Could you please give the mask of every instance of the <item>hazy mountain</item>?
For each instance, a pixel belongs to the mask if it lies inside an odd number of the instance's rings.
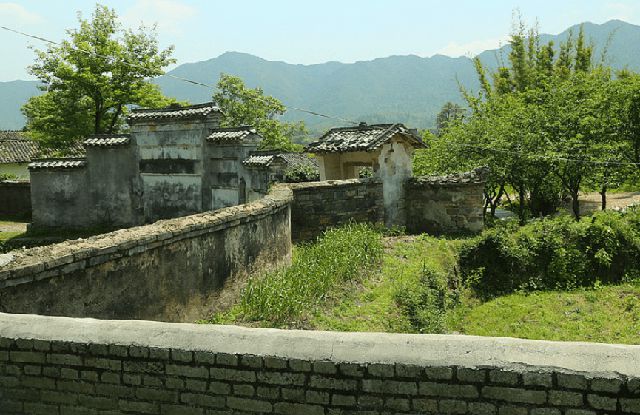
[[[215,86],[221,72],[240,76],[249,87],[261,86],[267,94],[280,98],[288,106],[299,107],[356,121],[379,122],[401,121],[412,127],[427,128],[434,126],[436,114],[446,101],[462,102],[459,85],[477,91],[478,85],[471,58],[454,58],[438,55],[427,58],[415,56],[393,56],[348,64],[333,62],[311,65],[298,65],[269,61],[245,53],[229,52],[215,58],[200,62],[184,64],[168,73]],[[586,37],[594,43],[598,61],[606,48],[606,62],[617,68],[627,67],[640,72],[640,26],[614,20],[601,25],[584,23]],[[37,93],[35,82],[20,81],[11,83],[0,83],[0,129],[21,127],[23,121],[18,109],[30,95]],[[195,103],[210,100],[213,91],[204,87],[183,82],[166,75],[155,80],[167,95]],[[290,120],[303,120],[316,132],[342,122],[314,116],[290,109],[285,116]],[[479,55],[482,61],[490,67],[495,67],[501,58],[508,54],[508,46],[499,50],[485,51]],[[576,35],[580,26],[574,26],[559,35],[541,35],[541,42],[552,40],[557,45],[568,37],[570,29]]]
[[[24,118],[20,111],[20,107],[31,97],[41,93],[38,88],[39,82],[35,81],[19,81],[0,82],[0,130],[16,130],[21,129],[24,125]]]

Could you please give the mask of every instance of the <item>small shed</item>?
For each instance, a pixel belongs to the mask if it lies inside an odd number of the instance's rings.
[[[306,151],[317,155],[320,173],[320,180],[334,180],[358,178],[360,169],[364,167],[371,167],[376,175],[380,177],[387,164],[394,171],[401,169],[410,172],[412,167],[412,157],[414,148],[425,147],[416,130],[412,130],[399,123],[391,124],[378,124],[368,125],[362,122],[359,126],[338,128],[331,129],[316,141],[307,146]]]
[[[385,212],[385,223],[389,226],[398,225],[403,226],[406,220],[404,183],[412,176],[412,163],[414,148],[426,147],[415,129],[411,130],[399,123],[391,124],[379,124],[369,125],[362,123],[358,126],[332,129],[325,134],[317,141],[308,145],[306,151],[317,154],[320,173],[320,180],[340,180],[358,178],[360,169],[364,167],[371,167],[376,178],[382,181]]]

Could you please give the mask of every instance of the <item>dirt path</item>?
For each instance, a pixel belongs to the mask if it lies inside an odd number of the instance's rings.
[[[619,193],[607,193],[607,209],[622,209],[634,204],[640,204],[640,192],[621,192]],[[586,193],[581,195],[579,199],[581,212],[585,214],[589,214],[601,209],[601,195],[596,192],[591,193]]]
[[[18,222],[0,221],[0,232],[25,233],[27,229],[27,223]]]

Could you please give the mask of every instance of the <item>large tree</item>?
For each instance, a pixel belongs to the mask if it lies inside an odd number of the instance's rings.
[[[28,70],[43,83],[44,94],[32,98],[21,108],[27,119],[27,128],[35,138],[51,146],[65,147],[90,134],[113,133],[120,131],[124,125],[124,120],[129,106],[134,105],[157,107],[169,105],[173,100],[164,97],[157,86],[149,82],[150,78],[161,75],[164,68],[175,61],[171,56],[174,47],[160,50],[154,29],[141,27],[136,31],[123,29],[113,10],[97,4],[90,20],[78,16],[79,28],[67,30],[69,38],[58,44],[52,44],[45,50],[36,50],[36,61]]]
[[[285,113],[286,107],[277,99],[271,96],[265,95],[261,88],[247,88],[241,78],[225,74],[221,74],[217,87],[217,91],[212,98],[221,109],[224,115],[222,125],[230,127],[242,125],[249,125],[254,126],[264,139],[261,144],[261,149],[270,150],[299,151],[302,146],[293,144],[292,139],[306,134],[304,123],[288,123],[280,121],[279,117]]]

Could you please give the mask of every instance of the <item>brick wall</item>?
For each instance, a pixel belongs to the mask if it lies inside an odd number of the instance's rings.
[[[108,321],[0,314],[0,414],[108,414],[131,413],[158,414],[290,414],[311,415],[356,414],[367,415],[400,414],[592,415],[621,413],[640,414],[640,349],[636,346],[546,342],[460,336],[312,332],[131,321]]]
[[[438,177],[413,177],[406,183],[407,230],[412,233],[444,234],[449,233],[473,233],[481,231],[484,225],[483,218],[483,206],[484,172],[480,170],[454,175]]]
[[[0,181],[0,215],[27,218],[31,216],[31,191],[30,182],[26,181]]]
[[[217,309],[221,290],[228,284],[248,274],[289,260],[291,252],[290,215],[291,190],[276,185],[265,198],[248,204],[195,215],[161,221],[149,225],[116,231],[85,239],[74,240],[48,246],[15,251],[8,254],[12,259],[7,265],[0,267],[0,312],[122,319],[147,319],[167,321],[193,321],[208,315]]]
[[[288,185],[293,192],[293,201],[291,209],[292,219],[292,235],[295,240],[304,240],[311,239],[318,235],[327,227],[340,225],[350,221],[379,223],[384,221],[384,208],[382,194],[382,183],[372,179],[352,179],[347,180],[300,183]]]

